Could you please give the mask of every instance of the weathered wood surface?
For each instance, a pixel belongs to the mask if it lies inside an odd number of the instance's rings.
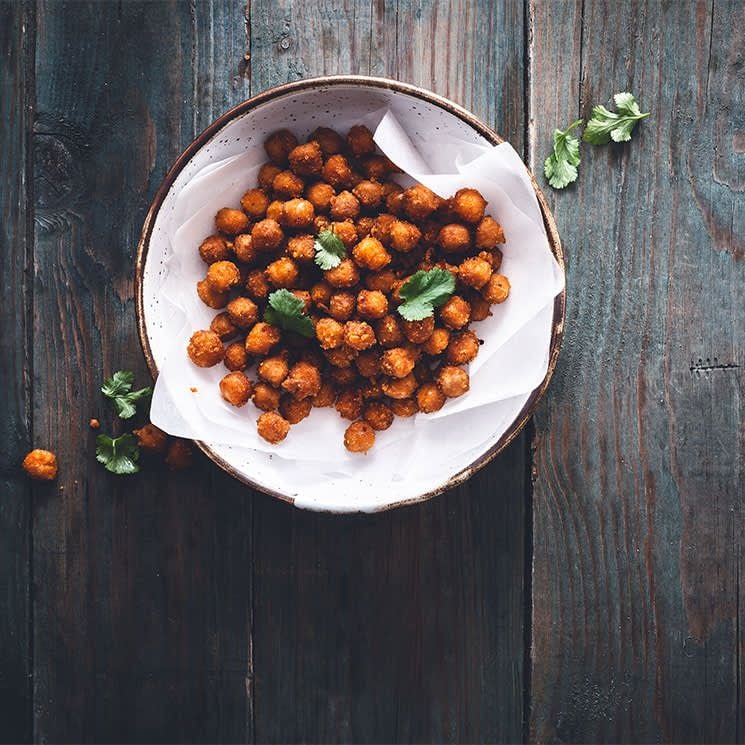
[[[593,103],[607,103],[613,91],[632,90],[652,116],[638,127],[630,144],[584,149],[578,184],[551,198],[568,258],[568,313],[563,354],[551,389],[536,419],[534,467],[531,739],[541,742],[742,742],[741,561],[745,491],[741,464],[745,450],[742,401],[745,372],[745,158],[743,106],[745,93],[745,6],[740,2],[636,2],[534,3],[531,7],[531,162],[539,168],[553,127],[590,114]]]

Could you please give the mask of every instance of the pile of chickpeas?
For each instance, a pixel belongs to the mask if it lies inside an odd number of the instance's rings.
[[[198,252],[207,266],[206,277],[197,283],[198,296],[217,312],[208,329],[193,333],[187,351],[194,365],[208,367],[223,363],[229,372],[220,382],[221,397],[238,408],[250,402],[262,412],[257,421],[259,435],[272,444],[284,440],[291,427],[309,415],[313,407],[335,407],[340,416],[351,421],[344,434],[344,445],[351,452],[367,452],[374,444],[375,432],[390,428],[395,417],[438,411],[448,399],[469,391],[467,364],[477,356],[481,342],[468,324],[491,316],[491,306],[506,301],[511,285],[498,271],[503,257],[498,246],[505,240],[501,226],[484,212],[488,203],[476,189],[463,189],[444,200],[420,183],[405,189],[391,177],[400,170],[376,149],[370,130],[358,124],[343,137],[332,129],[320,127],[302,145],[288,129],[275,132],[263,143],[269,159],[258,172],[258,184],[243,195],[239,208],[225,207],[215,215],[216,232],[201,243]],[[456,291],[431,317],[407,322],[396,310],[403,301],[398,290],[417,270],[444,268],[456,277]],[[315,339],[284,330],[263,321],[269,294],[284,287],[301,300],[315,330]],[[326,229],[335,232],[348,253],[336,267],[324,272],[315,262],[315,237]],[[255,379],[245,373],[255,365]]]

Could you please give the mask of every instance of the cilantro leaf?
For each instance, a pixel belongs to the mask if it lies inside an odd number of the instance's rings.
[[[139,471],[138,459],[140,454],[135,437],[131,434],[127,433],[115,438],[105,435],[98,435],[96,439],[96,459],[105,466],[106,470],[119,475],[133,474]]]
[[[649,116],[650,112],[642,113],[633,95],[629,91],[615,94],[614,99],[619,113],[612,112],[602,105],[593,107],[592,117],[588,122],[584,132],[583,139],[588,142],[595,145],[605,144],[612,140],[616,142],[624,142],[631,139],[631,133],[638,121]]]
[[[115,409],[118,416],[123,419],[130,419],[136,412],[135,402],[142,399],[147,398],[152,395],[152,387],[147,387],[136,391],[132,391],[124,396],[116,396],[113,400]]]
[[[573,122],[564,130],[555,129],[553,136],[553,151],[544,162],[544,173],[550,185],[556,189],[562,189],[577,179],[580,160],[579,149],[579,139],[569,133],[583,122],[579,119]]]
[[[398,312],[406,321],[417,321],[433,315],[434,309],[445,303],[454,292],[455,288],[455,276],[447,270],[438,267],[434,267],[428,271],[419,270],[404,283],[399,290],[399,295],[406,301],[398,307]]]
[[[148,387],[134,391],[130,391],[134,380],[134,373],[129,371],[116,371],[113,376],[105,381],[101,389],[105,396],[113,400],[114,407],[118,416],[123,419],[131,418],[136,412],[135,402],[148,397],[152,394],[152,388]]]
[[[315,241],[314,245],[316,253],[315,262],[322,270],[326,271],[337,267],[346,255],[346,251],[343,243],[339,237],[331,230],[324,230],[319,233]]]
[[[312,321],[304,312],[304,302],[287,289],[278,289],[269,295],[268,305],[264,314],[264,320],[268,323],[286,330],[295,332],[310,338],[314,337],[314,329]]]
[[[120,371],[114,373],[111,378],[106,379],[101,389],[105,396],[111,398],[128,393],[130,390],[134,381],[134,373],[130,371]]]

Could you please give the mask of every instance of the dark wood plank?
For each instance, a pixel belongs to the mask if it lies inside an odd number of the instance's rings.
[[[562,126],[622,90],[632,90],[652,116],[637,129],[630,144],[584,149],[579,183],[552,198],[569,259],[567,337],[552,388],[536,420],[535,449],[531,739],[538,742],[742,742],[740,578],[745,493],[741,463],[745,445],[741,404],[745,365],[743,220],[745,215],[743,5],[739,2],[554,2],[531,4],[530,102],[534,127],[530,158],[537,169],[547,153],[552,127]]]
[[[522,735],[526,445],[522,439],[469,484],[426,504],[375,516],[341,517],[303,513],[263,497],[255,506],[254,666],[256,679],[255,734],[260,742],[362,742],[519,741]],[[407,3],[394,8],[382,2],[333,4],[273,3],[254,0],[252,4],[252,83],[256,91],[303,75],[371,72],[425,85],[474,109],[521,147],[523,142],[523,19],[521,3]]]
[[[34,328],[34,424],[37,437],[55,446],[61,461],[60,494],[45,497],[38,492],[34,528],[34,573],[35,739],[43,741],[207,742],[252,740],[251,685],[251,503],[243,490],[201,458],[193,471],[175,476],[153,467],[133,478],[110,476],[94,462],[94,438],[86,423],[96,415],[108,431],[114,418],[98,392],[102,376],[118,368],[135,369],[143,383],[147,375],[136,336],[133,291],[134,252],[147,205],[169,165],[196,132],[218,112],[246,96],[249,86],[241,64],[247,49],[244,9],[239,4],[185,3],[48,3],[40,4],[37,49],[38,109],[35,138],[36,228]]]
[[[0,48],[4,57],[0,66],[0,167],[0,285],[6,289],[0,321],[0,410],[0,545],[0,699],[3,712],[0,742],[27,742],[31,737],[30,553],[31,502],[29,486],[19,465],[32,443],[30,410],[31,406],[30,321],[31,214],[27,206],[31,187],[29,162],[31,123],[33,112],[33,59],[34,13],[28,4],[1,2],[0,7]]]

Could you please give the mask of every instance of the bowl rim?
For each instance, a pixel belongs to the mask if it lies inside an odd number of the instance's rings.
[[[137,249],[135,268],[135,296],[137,327],[140,342],[151,376],[157,378],[158,370],[150,345],[144,309],[144,270],[153,229],[160,209],[175,180],[197,151],[212,139],[230,121],[271,100],[312,88],[350,85],[386,89],[418,98],[446,110],[469,125],[494,146],[506,140],[466,109],[444,97],[418,86],[386,78],[360,75],[336,75],[307,78],[275,86],[252,96],[228,110],[197,135],[178,157],[169,169],[153,199],[146,215]],[[548,386],[556,365],[563,335],[566,309],[566,288],[555,297],[548,366],[544,379],[531,393],[528,399],[509,427],[491,448],[437,487],[417,496],[378,506],[365,512],[381,512],[426,501],[464,482],[489,463],[517,437],[529,421]],[[565,271],[564,255],[556,223],[546,200],[533,174],[525,165],[540,207],[550,248],[561,268]],[[196,444],[210,460],[239,481],[270,496],[294,505],[295,498],[255,482],[238,472],[203,441],[195,440]],[[337,510],[330,508],[322,508],[316,511],[338,514],[360,512],[364,510]]]

